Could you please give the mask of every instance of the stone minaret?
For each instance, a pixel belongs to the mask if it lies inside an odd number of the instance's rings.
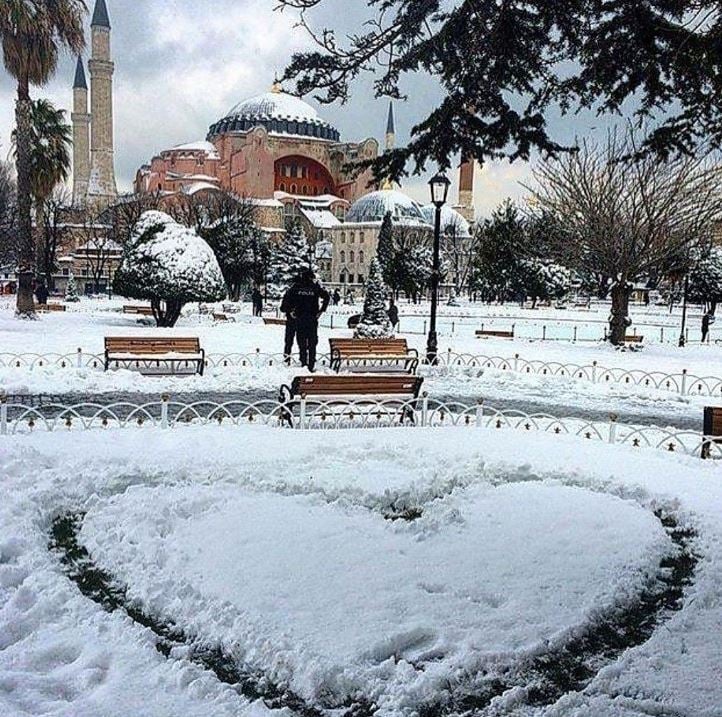
[[[73,204],[80,207],[85,204],[88,189],[90,173],[90,127],[91,117],[88,111],[88,90],[82,57],[78,57],[73,90],[73,111],[71,116],[73,135]]]
[[[114,65],[111,59],[110,37],[111,29],[105,0],[96,0],[95,7],[91,23],[92,47],[92,56],[89,62],[91,81],[91,168],[89,182],[88,197],[91,201],[108,205],[117,195],[117,191],[114,166],[113,121],[113,100],[112,81]]]
[[[474,195],[474,180],[475,162],[473,158],[469,159],[462,158],[460,170],[458,204],[455,208],[467,221],[473,222],[475,218]]]
[[[393,103],[389,102],[389,108],[385,138],[385,147],[386,151],[390,151],[395,148],[396,140],[395,120],[394,118]],[[389,179],[385,179],[380,188],[384,190],[389,190],[394,188],[393,184]]]

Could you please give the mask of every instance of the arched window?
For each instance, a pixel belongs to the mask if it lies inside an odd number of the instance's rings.
[[[341,243],[345,243],[346,239],[345,232],[340,232],[340,241]]]
[[[286,191],[286,187],[285,183],[281,183],[279,186],[280,191],[284,192]]]
[[[362,266],[364,264],[365,256],[364,257],[364,252],[365,251],[361,250],[359,252],[359,262]]]
[[[355,234],[354,232],[350,232],[350,243],[354,244],[353,243],[355,242]]]
[[[360,243],[364,243],[365,239],[365,235],[363,231],[359,233],[359,241]]]
[[[355,261],[355,253],[352,249],[350,252],[350,262],[352,265]]]
[[[290,190],[291,194],[296,194],[297,190],[297,186],[294,182],[293,184],[291,184]]]
[[[345,264],[346,260],[346,254],[344,250],[343,249],[340,253],[340,260],[342,264]]]

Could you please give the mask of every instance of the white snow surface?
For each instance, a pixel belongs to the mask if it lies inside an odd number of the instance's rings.
[[[108,614],[77,591],[47,548],[49,523],[65,511],[88,512],[82,535],[98,562],[122,579],[147,611],[180,621],[189,634],[220,643],[239,660],[285,680],[306,697],[358,688],[377,698],[385,714],[409,714],[469,669],[513,660],[563,638],[569,631],[594,619],[596,612],[635,595],[670,543],[651,512],[659,507],[674,511],[683,526],[693,528],[700,562],[682,607],[648,640],[600,671],[583,693],[566,695],[553,707],[515,711],[511,694],[499,701],[497,714],[621,717],[646,714],[710,717],[721,713],[722,615],[722,487],[718,465],[688,458],[542,435],[437,429],[311,432],[254,427],[191,427],[77,434],[39,434],[0,442],[0,469],[4,475],[0,513],[0,715],[228,715],[263,711],[175,653],[169,661],[154,650],[151,634],[117,613]],[[384,512],[420,505],[425,514],[413,523],[385,521]]]

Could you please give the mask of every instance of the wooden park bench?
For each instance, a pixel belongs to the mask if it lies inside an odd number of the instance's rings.
[[[148,306],[132,305],[124,305],[122,310],[123,314],[144,316],[148,317],[152,317],[154,316],[152,308]]]
[[[356,372],[374,372],[403,369],[405,373],[414,373],[418,367],[419,359],[418,352],[408,347],[406,339],[385,339],[329,338],[331,360],[330,365],[332,370],[339,372],[343,367]]]
[[[275,317],[263,317],[263,321],[265,325],[280,325],[285,326],[287,322],[285,318]]]
[[[205,360],[205,352],[200,346],[199,338],[193,337],[105,337],[105,371],[109,370],[112,364],[116,368],[125,367],[138,369],[141,373],[156,374],[178,374],[177,368],[194,369],[194,373],[203,375]]]
[[[223,303],[222,306],[223,312],[227,314],[234,314],[242,312],[242,306],[237,303]]]
[[[36,308],[39,312],[43,313],[58,312],[66,312],[67,308],[64,304],[50,303],[47,304],[38,304]]]
[[[510,330],[491,330],[493,329],[486,330],[484,329],[476,330],[476,338],[505,338],[514,339],[514,327]]]
[[[233,316],[229,316],[225,313],[213,312],[212,317],[215,322],[235,322],[235,318]]]
[[[640,335],[626,335],[624,339],[625,343],[636,344],[640,344],[644,341],[644,336]]]
[[[283,385],[280,390],[280,401],[283,405],[283,419],[291,425],[293,421],[293,407],[302,405],[337,407],[341,406],[343,411],[346,405],[353,401],[353,409],[361,410],[366,406],[371,410],[383,402],[384,409],[397,408],[401,424],[406,419],[414,423],[414,412],[413,408],[423,383],[423,378],[409,375],[334,375],[324,375],[298,376],[293,379],[291,386]]]

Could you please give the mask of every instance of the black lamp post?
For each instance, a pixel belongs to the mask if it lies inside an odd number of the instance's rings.
[[[447,200],[450,184],[450,180],[443,174],[439,173],[432,178],[429,183],[431,194],[432,202],[436,208],[433,251],[433,265],[431,281],[431,306],[430,327],[427,344],[427,355],[426,359],[428,364],[435,365],[437,361],[438,349],[438,338],[436,328],[437,311],[440,277],[440,245],[441,223],[441,209]]]
[[[687,298],[689,287],[689,273],[685,273],[683,288],[683,296],[682,313],[681,328],[678,343],[678,347],[684,347],[686,343],[686,329],[687,307]]]

